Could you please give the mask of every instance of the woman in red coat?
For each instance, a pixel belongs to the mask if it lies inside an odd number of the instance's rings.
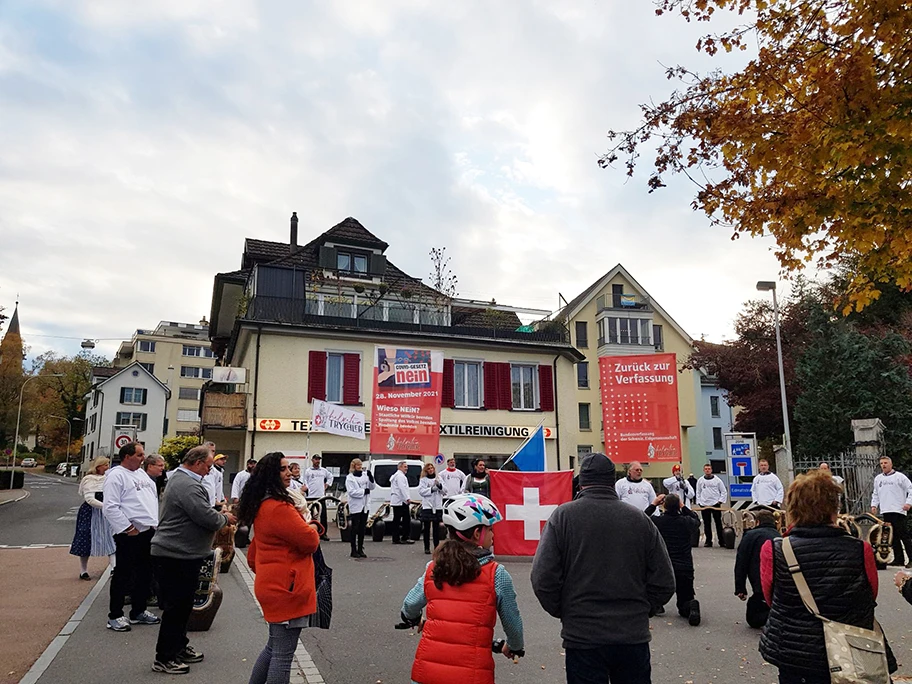
[[[319,534],[295,508],[288,490],[291,474],[288,462],[280,452],[269,453],[259,461],[243,491],[239,504],[238,517],[242,524],[253,526],[254,538],[247,552],[248,565],[255,573],[254,593],[262,608],[265,620],[269,625],[269,639],[254,666],[249,684],[289,682],[291,665],[302,627],[307,626],[307,617],[317,611],[314,566],[312,556],[319,546]]]

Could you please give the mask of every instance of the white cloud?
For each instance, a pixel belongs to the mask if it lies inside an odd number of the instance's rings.
[[[620,261],[692,335],[719,338],[729,333],[742,300],[754,296],[754,280],[774,277],[778,269],[765,241],[736,241],[689,209],[692,188],[679,179],[664,191],[647,194],[644,173],[628,183],[621,170],[601,171],[595,161],[606,146],[605,131],[635,124],[638,103],[669,92],[659,61],[696,63],[692,47],[700,27],[653,15],[650,3],[433,3],[428,1],[319,3],[187,0],[142,3],[10,1],[0,19],[0,302],[9,308],[20,291],[22,324],[35,352],[51,345],[71,352],[73,343],[34,336],[125,337],[162,319],[196,321],[209,310],[213,273],[238,268],[244,236],[286,241],[289,213],[298,211],[303,241],[351,214],[391,244],[390,259],[417,277],[428,276],[430,247],[447,245],[463,295],[552,309],[560,292],[569,299]]]

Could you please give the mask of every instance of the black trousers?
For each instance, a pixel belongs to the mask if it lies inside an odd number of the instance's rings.
[[[150,544],[155,530],[151,529],[131,537],[124,533],[114,535],[116,550],[116,564],[111,576],[109,608],[108,618],[114,619],[124,616],[123,610],[126,596],[130,594],[131,600],[130,618],[134,618],[146,610],[152,575],[150,552]]]
[[[409,507],[408,503],[393,506],[392,539],[394,541],[405,541],[409,539],[410,527]]]
[[[587,649],[565,648],[566,679],[568,684],[645,684],[651,684],[651,657],[648,643],[627,645],[605,645]]]
[[[722,519],[721,510],[711,509],[713,510],[703,509],[701,512],[706,542],[713,543],[713,534],[710,522],[714,522],[718,538],[721,544],[722,536]]]
[[[176,660],[179,653],[188,645],[189,641],[186,636],[188,621],[192,611],[195,593],[199,583],[199,575],[204,559],[181,559],[162,557],[152,557],[153,566],[159,589],[159,606],[162,610],[161,621],[156,648],[156,660],[163,662]]]
[[[907,560],[912,563],[912,545],[907,524],[907,516],[900,513],[883,513],[882,516],[884,520],[892,525],[893,531],[892,546],[894,554],[893,564],[904,565]],[[905,547],[905,556],[902,548]]]
[[[695,599],[694,582],[694,573],[693,568],[681,568],[673,566],[676,590],[676,606],[680,615],[684,617],[688,617],[690,612],[691,602]]]
[[[424,520],[422,523],[422,527],[424,547],[426,550],[431,548],[430,545],[431,530],[433,530],[432,536],[435,549],[440,544],[440,528],[439,521],[435,520]]]
[[[367,514],[365,511],[360,513],[352,513],[349,517],[349,522],[351,529],[351,548],[352,552],[363,551],[365,532],[366,528]]]

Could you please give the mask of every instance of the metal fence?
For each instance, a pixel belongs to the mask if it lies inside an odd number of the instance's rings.
[[[865,447],[861,453],[854,450],[841,452],[822,460],[818,459],[813,461],[797,459],[794,463],[795,475],[818,468],[821,462],[827,462],[833,474],[843,478],[845,495],[845,513],[856,515],[869,511],[875,476],[880,472],[879,459],[885,452],[882,447]]]

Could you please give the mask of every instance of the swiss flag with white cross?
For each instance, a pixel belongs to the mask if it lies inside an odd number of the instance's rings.
[[[494,527],[494,550],[496,554],[510,556],[531,556],[535,554],[544,524],[558,505],[572,500],[572,471],[542,472],[490,471],[491,497],[505,519]]]

